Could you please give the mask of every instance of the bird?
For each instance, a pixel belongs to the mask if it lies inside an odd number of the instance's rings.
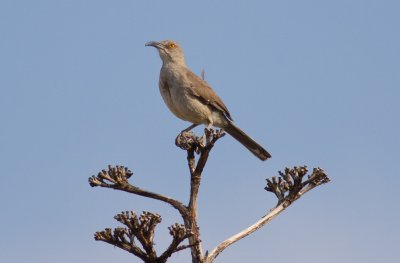
[[[169,110],[177,117],[181,119],[193,123],[181,132],[187,132],[201,124],[206,125],[209,131],[213,126],[222,129],[229,134],[244,146],[252,153],[261,160],[264,161],[271,157],[271,156],[263,147],[250,137],[234,123],[230,113],[223,101],[221,99],[206,81],[198,76],[190,70],[186,64],[184,53],[182,48],[176,41],[170,40],[164,40],[159,42],[155,41],[148,42],[144,45],[156,48],[162,61],[162,65],[159,78],[159,89],[162,97]]]

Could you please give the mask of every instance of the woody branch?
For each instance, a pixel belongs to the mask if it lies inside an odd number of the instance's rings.
[[[302,167],[286,168],[283,172],[279,172],[280,177],[272,177],[272,179],[267,179],[267,185],[264,190],[274,193],[278,200],[278,204],[259,220],[247,228],[225,240],[210,252],[204,259],[203,263],[212,263],[218,255],[229,246],[259,229],[264,226],[307,192],[318,186],[329,182],[330,180],[323,170],[319,168],[314,168],[312,174],[308,176],[306,180],[303,180],[308,171],[307,166],[300,166]]]

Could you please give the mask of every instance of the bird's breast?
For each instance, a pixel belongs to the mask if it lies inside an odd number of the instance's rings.
[[[166,105],[174,115],[183,120],[198,124],[206,124],[213,123],[215,126],[223,128],[226,124],[226,119],[220,111],[212,108],[210,104],[199,98],[193,90],[193,83],[188,79],[186,74],[184,74],[185,71],[180,68],[170,67],[163,67],[160,74],[160,92]]]
[[[160,76],[160,81],[159,85],[161,94],[165,103],[169,109],[173,114],[179,118],[193,123],[200,124],[207,124],[209,121],[209,119],[212,114],[209,107],[201,102],[193,96],[193,92],[191,90],[190,84],[185,78],[185,76],[181,76],[174,71],[162,70]]]

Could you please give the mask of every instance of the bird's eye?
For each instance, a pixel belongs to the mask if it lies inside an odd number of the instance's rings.
[[[173,43],[170,43],[169,46],[169,48],[175,48],[177,46]]]

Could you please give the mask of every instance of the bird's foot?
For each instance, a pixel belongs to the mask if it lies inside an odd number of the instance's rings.
[[[211,127],[207,127],[204,129],[204,133],[200,142],[200,146],[203,147],[205,147],[210,144],[211,140],[211,139],[213,136],[215,132]]]
[[[223,130],[215,130],[210,128],[206,128],[203,136],[199,137],[196,136],[193,132],[183,131],[177,135],[176,139],[175,140],[175,145],[184,150],[188,150],[192,149],[197,153],[199,153],[202,149],[206,148],[215,143],[215,141],[224,136],[225,134]]]

